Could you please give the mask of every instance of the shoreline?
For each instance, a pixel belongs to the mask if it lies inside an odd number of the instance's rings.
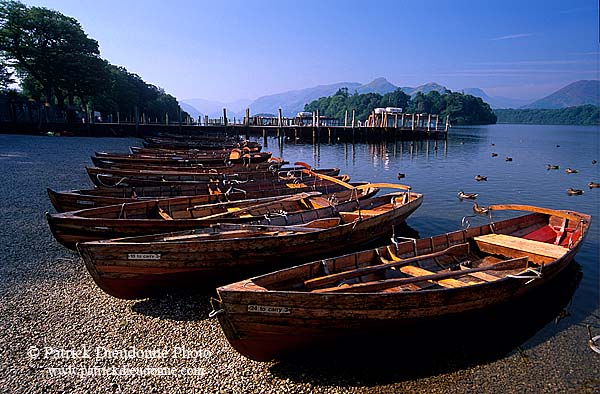
[[[479,393],[526,392],[595,393],[600,385],[598,355],[589,348],[586,324],[591,325],[593,335],[600,335],[598,303],[580,301],[594,293],[580,289],[575,296],[573,315],[545,325],[518,348],[476,363],[461,356],[433,360],[432,353],[392,352],[381,358],[384,365],[375,365],[372,359],[360,359],[350,347],[345,367],[337,365],[335,354],[316,360],[260,363],[245,359],[229,346],[216,319],[208,319],[210,295],[182,293],[158,299],[124,301],[107,296],[96,286],[77,255],[64,249],[53,239],[43,213],[52,208],[45,192],[46,186],[71,187],[88,182],[79,162],[89,163],[87,148],[77,150],[80,144],[75,143],[65,148],[56,142],[48,146],[31,146],[25,156],[2,158],[3,208],[4,226],[0,227],[4,260],[0,266],[0,312],[2,316],[0,344],[2,374],[0,384],[9,392],[36,392],[57,391],[80,392],[211,392],[236,393],[253,392],[360,393],[393,392],[475,392]],[[125,353],[133,347],[144,350],[166,350],[171,357],[178,348],[187,348],[191,357],[161,358],[94,357],[97,347]],[[432,343],[442,348],[450,341],[462,341],[467,344],[474,327],[454,336],[447,336],[443,327],[433,327],[438,333],[431,338]],[[133,374],[148,368],[177,368],[178,375],[109,375],[114,367]],[[117,149],[128,144],[127,140],[103,141],[93,148]],[[200,368],[201,375],[181,374],[183,368]],[[64,357],[46,357],[45,348],[51,348]],[[518,328],[518,324],[504,326],[508,335]],[[397,339],[399,345],[411,339],[399,333]],[[416,361],[419,357],[430,361],[427,367]],[[597,283],[597,278],[586,276],[587,283]],[[78,357],[86,348],[91,358]],[[388,348],[381,348],[382,356]]]

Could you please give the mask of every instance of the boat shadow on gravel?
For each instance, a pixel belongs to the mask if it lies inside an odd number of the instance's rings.
[[[439,319],[411,327],[404,327],[391,334],[349,338],[339,343],[321,346],[316,350],[307,350],[302,354],[277,362],[270,367],[271,373],[279,378],[318,385],[345,386],[373,386],[411,380],[444,374],[495,361],[511,353],[520,352],[520,346],[548,324],[555,325],[556,318],[564,313],[582,277],[581,267],[575,262],[545,288],[533,293],[527,299],[478,314],[464,315],[451,319]],[[552,337],[558,329],[548,329],[537,334],[546,336],[539,341],[545,341]],[[560,329],[566,329],[567,325],[576,325],[577,321],[568,318],[561,321]],[[525,360],[526,355],[521,353]]]
[[[131,308],[133,312],[152,317],[158,317],[164,319],[179,321],[197,321],[204,320],[209,318],[209,314],[212,309],[210,302],[211,297],[217,298],[215,290],[220,284],[207,284],[201,287],[195,282],[183,283],[181,290],[171,290],[164,293],[160,293],[153,297],[137,301]],[[396,234],[406,237],[419,238],[419,233],[405,223],[396,226]],[[390,240],[382,239],[366,245],[362,248],[382,246]],[[236,277],[228,281],[231,282],[244,279],[246,276]],[[227,283],[220,283],[221,286]]]
[[[158,317],[162,319],[178,321],[201,321],[209,318],[209,314],[212,309],[210,302],[210,298],[214,296],[207,291],[200,293],[197,291],[180,291],[166,294],[160,297],[144,299],[137,302],[131,307],[131,311],[150,317]]]

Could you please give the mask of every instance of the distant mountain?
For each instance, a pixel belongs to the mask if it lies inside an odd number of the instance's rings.
[[[260,97],[251,103],[250,107],[252,114],[259,113],[276,113],[279,108],[282,108],[283,116],[293,116],[304,109],[304,105],[316,99],[333,95],[341,88],[347,87],[350,93],[359,88],[362,84],[353,82],[342,82],[334,84],[322,85],[309,88],[284,92]]]
[[[395,91],[398,87],[394,85],[382,77],[380,77],[375,79],[367,84],[361,85],[355,90],[360,94],[373,93],[377,93],[383,95],[387,93]],[[350,93],[354,93],[351,90]]]
[[[227,115],[231,120],[234,116],[240,118],[245,115],[245,110],[252,100],[247,99],[242,99],[231,102],[224,102],[207,100],[199,98],[194,98],[192,99],[184,99],[179,103],[186,105],[195,109],[195,112],[201,113],[207,115],[211,118],[218,118],[223,116],[223,108],[227,108]],[[191,115],[192,113],[188,110],[182,107],[184,109]]]
[[[530,100],[515,99],[498,96],[490,96],[480,88],[467,88],[462,90],[465,93],[476,97],[480,97],[486,103],[490,104],[491,108],[495,109],[510,108],[519,108],[524,105],[528,104]]]
[[[572,83],[545,97],[521,108],[536,109],[555,109],[590,104],[598,106],[600,105],[600,80],[582,80]]]
[[[181,101],[179,104],[182,110],[183,110],[190,114],[191,117],[197,120],[199,117],[203,117],[204,115],[194,107]]]
[[[250,104],[251,112],[256,113],[260,112],[273,113],[276,109],[281,108],[284,116],[292,116],[304,109],[304,105],[322,97],[327,97],[333,95],[341,88],[347,87],[350,94],[356,92],[361,94],[370,93],[386,94],[399,88],[381,76],[366,84],[362,84],[355,82],[344,82],[326,85],[320,85],[315,87],[298,90],[289,91],[261,97]],[[415,88],[409,87],[403,87],[402,90],[413,97],[419,92],[427,93],[434,90],[443,93],[449,89],[436,83],[428,83]]]
[[[247,100],[241,100],[231,103],[225,103],[200,99],[187,99],[182,102],[211,117],[220,117],[225,106],[228,110],[228,117],[232,118],[236,116],[240,118],[244,116],[245,108],[249,107],[252,114],[263,113],[276,113],[281,107],[284,116],[293,116],[304,109],[305,105],[316,99],[333,95],[341,88],[348,88],[349,94],[360,93],[377,93],[382,95],[397,90],[398,86],[390,83],[385,77],[379,77],[366,84],[355,82],[342,82],[283,92],[260,97],[253,101]],[[517,108],[528,103],[527,101],[502,97],[490,97],[482,90],[478,88],[463,89],[465,93],[480,97],[493,108]],[[432,91],[437,91],[442,94],[448,91],[446,87],[434,82],[414,87],[400,87],[403,91],[413,97],[419,92],[426,94]],[[185,110],[191,114],[190,110]]]
[[[413,97],[419,92],[426,94],[432,91],[436,91],[442,94],[450,90],[445,87],[434,82],[430,83],[418,86],[415,88],[407,87],[403,87],[402,90]]]

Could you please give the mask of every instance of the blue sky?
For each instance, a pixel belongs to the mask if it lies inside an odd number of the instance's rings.
[[[180,99],[200,98],[224,101],[256,98],[263,95],[318,85],[346,81],[366,83],[381,76],[398,86],[415,86],[430,82],[437,82],[453,90],[472,87],[483,88],[489,95],[528,99],[542,97],[571,82],[582,79],[600,79],[600,49],[598,27],[598,0],[544,1],[514,0],[378,1],[328,0],[295,2],[283,0],[163,1],[104,0],[100,1],[65,0],[28,0],[23,3],[54,9],[79,20],[87,34],[99,42],[102,57],[139,75],[146,81],[162,87]]]

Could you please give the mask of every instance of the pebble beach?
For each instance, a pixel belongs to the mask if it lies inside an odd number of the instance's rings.
[[[110,297],[97,288],[78,255],[65,249],[53,239],[44,216],[44,211],[52,211],[45,189],[49,186],[71,188],[85,180],[81,163],[86,163],[87,157],[66,152],[53,159],[51,152],[60,148],[52,144],[45,152],[49,155],[43,160],[36,156],[38,149],[3,151],[0,160],[3,189],[0,210],[3,217],[0,232],[2,259],[0,266],[0,392],[74,392],[127,393],[131,392],[282,393],[376,393],[385,392],[436,393],[600,393],[600,354],[594,353],[588,345],[588,324],[598,336],[598,304],[581,319],[569,317],[543,325],[536,335],[526,340],[518,347],[480,362],[469,360],[436,358],[434,354],[420,355],[414,359],[436,359],[435,363],[412,364],[412,354],[385,354],[385,364],[362,359],[344,363],[334,354],[320,360],[295,360],[261,363],[246,359],[229,346],[216,319],[209,318],[211,294],[175,293],[156,299],[125,301]],[[443,345],[444,337],[432,338]],[[400,332],[397,340],[405,340]]]

